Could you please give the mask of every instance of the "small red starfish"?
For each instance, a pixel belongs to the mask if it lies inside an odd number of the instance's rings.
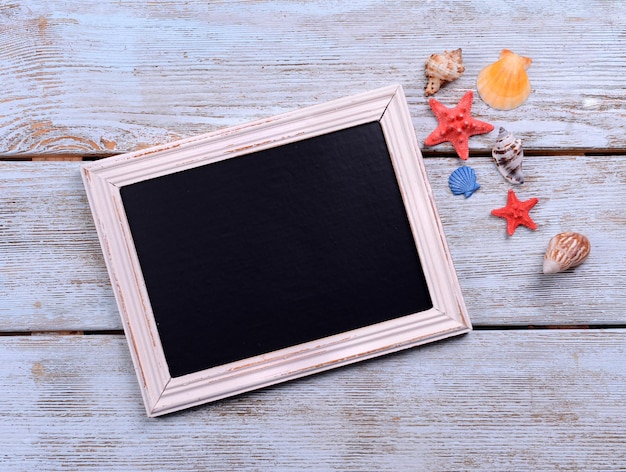
[[[469,146],[468,141],[471,136],[475,135],[488,133],[494,129],[494,125],[472,118],[471,115],[471,108],[473,100],[473,91],[468,91],[459,102],[455,108],[448,108],[432,97],[428,102],[433,112],[439,123],[437,128],[425,139],[424,144],[428,146],[433,146],[445,142],[450,142],[461,159],[466,160],[469,155]]]
[[[507,205],[502,208],[492,210],[491,214],[498,217],[505,218],[507,221],[507,232],[509,236],[513,235],[516,228],[520,225],[526,226],[532,230],[536,230],[537,226],[529,215],[529,212],[534,206],[538,202],[538,198],[532,198],[521,203],[512,189],[509,189],[508,194]]]

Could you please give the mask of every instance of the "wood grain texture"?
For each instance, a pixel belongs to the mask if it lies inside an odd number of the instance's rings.
[[[4,87],[0,107],[0,155],[64,154],[95,155],[132,150],[193,135],[394,83],[402,83],[408,97],[415,126],[422,140],[437,125],[423,93],[425,60],[431,53],[462,47],[466,66],[465,75],[442,89],[435,97],[452,107],[467,90],[474,89],[478,70],[495,60],[504,46],[534,59],[529,72],[533,89],[528,103],[511,112],[492,111],[476,97],[473,111],[479,119],[515,127],[530,149],[625,149],[622,126],[614,117],[624,115],[622,58],[626,43],[626,13],[620,0],[597,0],[592,2],[529,0],[520,5],[465,0],[437,2],[365,0],[349,2],[311,1],[206,2],[201,0],[144,2],[104,0],[95,5],[86,0],[56,1],[19,0],[0,6],[0,78]],[[491,147],[492,135],[474,138],[471,149],[483,152]],[[432,148],[435,153],[452,151],[447,144]]]
[[[626,156],[610,156],[600,158],[580,156],[537,157],[531,156],[524,163],[526,183],[515,188],[520,199],[540,198],[531,215],[538,225],[536,232],[520,226],[512,237],[506,237],[505,221],[490,215],[491,210],[505,205],[509,184],[500,176],[490,158],[470,158],[468,163],[476,169],[481,188],[469,199],[451,194],[447,182],[449,174],[462,163],[459,159],[433,158],[426,160],[426,167],[468,309],[474,324],[486,326],[621,324],[625,323],[626,243],[623,237],[626,219],[621,210],[626,204]],[[4,256],[0,260],[0,322],[4,331],[97,330],[122,329],[79,173],[79,164],[71,162],[46,163],[0,162],[0,250]],[[555,234],[569,230],[578,231],[590,237],[592,248],[590,258],[574,271],[548,276],[541,274],[542,257],[549,240]]]
[[[623,323],[626,304],[626,242],[623,236],[626,230],[626,216],[621,209],[626,207],[626,158],[622,156],[591,157],[581,156],[527,156],[523,164],[525,184],[517,186],[509,185],[497,170],[491,158],[472,158],[464,163],[458,160],[427,159],[426,166],[471,318],[476,325],[530,325]],[[554,235],[566,231],[576,231],[586,235],[591,240],[591,255],[581,266],[561,274],[546,275],[542,273],[543,256],[549,241]],[[491,210],[506,206],[508,188],[513,188],[520,200],[536,197],[539,201],[529,214],[538,226],[535,232],[520,225],[512,236],[506,236],[506,220],[490,215]],[[462,163],[475,167],[480,188],[472,197],[453,196],[447,184],[450,173]]]
[[[120,336],[41,336],[0,338],[0,378],[4,384],[0,426],[0,467],[5,470],[296,470],[390,470],[623,470],[626,459],[625,419],[626,399],[626,365],[623,361],[626,338],[625,330],[591,330],[543,330],[474,332],[462,337],[433,344],[157,419],[146,419],[124,338]]]
[[[2,331],[63,331],[113,329],[121,329],[119,318],[79,171],[79,163],[71,162],[0,162],[0,324]]]
[[[625,325],[626,246],[624,242],[626,190],[624,67],[626,12],[622,0],[432,1],[369,0],[257,1],[16,0],[0,3],[0,170],[0,335],[0,388],[0,469],[5,470],[499,470],[626,470],[625,329],[556,330],[496,329],[533,325]],[[469,164],[476,168],[481,189],[469,199],[451,196],[446,179],[461,164],[447,144],[426,149],[426,166],[472,321],[481,331],[153,420],[146,419],[125,338],[121,335],[77,336],[68,331],[118,330],[121,326],[76,162],[51,162],[47,159],[93,157],[140,149],[395,83],[403,85],[420,144],[436,124],[423,93],[425,60],[431,53],[462,47],[467,72],[435,95],[444,105],[453,106],[467,90],[475,90],[475,76],[506,47],[532,58],[530,99],[509,113],[490,109],[475,96],[474,116],[497,126],[493,133],[471,138]],[[523,227],[507,238],[503,220],[488,215],[493,208],[504,206],[508,187],[487,156],[502,125],[524,140],[526,184],[516,189],[520,198],[540,198],[531,214],[539,226],[534,233]],[[585,233],[593,244],[590,258],[575,271],[548,277],[540,275],[542,253],[551,235],[571,229]],[[19,336],[17,332],[54,331],[56,336]],[[6,162],[34,156],[44,162]]]

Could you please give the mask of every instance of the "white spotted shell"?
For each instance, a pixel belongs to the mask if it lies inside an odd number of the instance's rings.
[[[431,54],[425,65],[425,73],[428,80],[425,90],[425,95],[428,96],[435,94],[444,83],[450,82],[459,78],[465,70],[462,58],[462,49],[460,48],[453,51],[445,51],[441,54]]]
[[[543,269],[543,274],[552,274],[565,271],[567,269],[576,267],[586,260],[590,252],[590,243],[587,237],[579,233],[573,232],[564,232],[556,235],[549,241],[547,249],[544,256]]]
[[[524,155],[521,139],[516,138],[513,134],[500,126],[498,137],[492,152],[492,156],[499,171],[506,180],[513,184],[524,184],[524,179],[522,169],[522,163]]]

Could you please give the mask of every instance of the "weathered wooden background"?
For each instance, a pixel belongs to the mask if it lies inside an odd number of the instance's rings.
[[[0,464],[3,470],[626,470],[626,137],[626,7],[621,0],[436,1],[162,1],[10,0],[0,2]],[[462,164],[448,145],[421,148],[475,331],[467,335],[153,420],[146,418],[76,162],[143,148],[394,83],[404,86],[419,143],[437,126],[424,95],[424,62],[431,53],[462,47],[467,72],[435,95],[447,106],[453,106],[467,90],[475,90],[476,74],[506,47],[531,58],[532,96],[523,106],[508,112],[492,110],[475,96],[473,115],[496,126],[495,132],[471,138],[469,164],[475,168],[482,188],[469,199],[452,196],[446,184],[450,172]],[[515,189],[521,199],[540,198],[531,214],[539,226],[534,232],[522,227],[507,238],[504,221],[488,213],[505,204],[508,185],[496,171],[489,153],[500,125],[524,139],[526,184]],[[549,277],[540,274],[545,245],[555,233],[572,229],[586,234],[593,244],[590,259],[574,271]]]

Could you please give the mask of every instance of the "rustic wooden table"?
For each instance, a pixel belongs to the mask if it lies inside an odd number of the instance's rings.
[[[0,470],[569,470],[626,470],[626,139],[625,63],[626,9],[621,0],[434,1],[207,1],[18,0],[0,3],[0,384]],[[490,156],[496,132],[472,138],[469,164],[476,169],[482,187],[472,198],[454,197],[447,187],[448,174],[460,164],[449,145],[421,148],[475,331],[463,336],[155,419],[147,419],[79,173],[80,161],[148,147],[395,83],[404,86],[419,143],[437,126],[424,95],[424,62],[431,53],[462,47],[466,68],[464,75],[438,92],[437,98],[450,107],[475,86],[476,74],[506,47],[532,58],[530,99],[513,111],[493,111],[476,96],[472,111],[477,118],[508,128],[522,138],[526,151],[524,185],[515,188],[520,198],[540,198],[532,214],[539,227],[534,232],[522,227],[507,238],[504,221],[488,214],[503,205],[510,185],[496,172]],[[587,234],[593,246],[590,258],[576,270],[548,277],[541,273],[542,256],[549,238],[566,229]]]

